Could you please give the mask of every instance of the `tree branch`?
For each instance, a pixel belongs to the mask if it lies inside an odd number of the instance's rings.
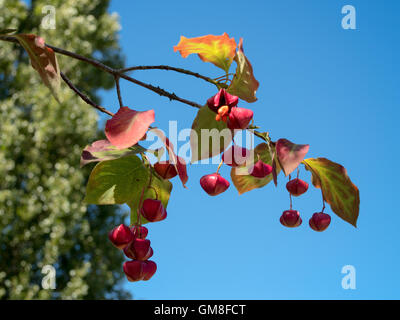
[[[198,73],[192,72],[192,71],[180,68],[173,67],[165,65],[159,65],[155,66],[135,66],[117,70],[121,73],[125,73],[130,71],[143,70],[164,70],[168,71],[169,70],[189,75],[202,79],[208,82],[217,86],[220,84],[217,81],[210,78],[202,75]]]
[[[115,114],[107,110],[103,107],[99,105],[94,102],[87,96],[74,86],[67,76],[64,73],[60,72],[61,77],[68,86],[84,101],[91,106],[102,112],[107,114],[111,116],[112,118],[114,115]]]
[[[52,49],[53,51],[63,55],[68,56],[92,65],[97,68],[106,72],[114,76],[117,76],[154,92],[162,96],[168,97],[171,100],[175,100],[197,108],[201,108],[202,106],[192,101],[182,98],[181,98],[174,93],[171,93],[160,88],[161,87],[156,87],[150,84],[145,83],[134,78],[128,76],[121,72],[117,69],[114,69],[104,64],[97,60],[86,57],[63,49],[46,44],[47,47]],[[0,36],[0,40],[17,43],[19,44],[19,41],[15,37],[9,36]]]

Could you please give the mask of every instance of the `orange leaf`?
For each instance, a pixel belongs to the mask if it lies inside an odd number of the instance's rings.
[[[229,38],[228,34],[226,33],[220,36],[210,35],[193,38],[187,38],[182,36],[177,46],[174,46],[174,52],[179,51],[183,58],[185,58],[190,54],[197,53],[201,60],[205,62],[210,62],[228,72],[230,66],[235,55],[235,51],[237,46],[234,38]]]

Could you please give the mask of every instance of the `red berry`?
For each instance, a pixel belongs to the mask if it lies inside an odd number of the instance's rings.
[[[227,180],[222,177],[217,173],[213,173],[215,174],[211,174],[203,176],[200,180],[201,187],[211,196],[215,196],[227,190],[230,184]]]
[[[167,213],[161,202],[162,201],[151,199],[147,199],[143,201],[143,204],[141,209],[141,213],[149,222],[153,222],[160,221],[165,219],[167,215]]]
[[[134,260],[130,261],[126,261],[123,266],[124,273],[126,274],[128,281],[134,282],[137,281],[143,280],[147,281],[148,280],[153,276],[157,269],[157,265],[152,261],[148,260],[149,261],[143,261]]]
[[[229,165],[230,166],[235,167],[243,165],[249,157],[251,152],[247,149],[236,145],[233,145],[223,153],[222,158],[225,164]]]
[[[228,106],[229,109],[237,105],[238,103],[239,98],[228,93],[227,93],[225,89],[220,89],[218,93],[212,97],[207,100],[207,104],[209,108],[213,111],[217,113],[220,107],[224,106]]]
[[[113,229],[109,232],[108,236],[113,245],[118,248],[121,249],[125,248],[128,245],[134,240],[134,235],[130,228],[129,227],[124,225],[125,224],[121,224]]]
[[[270,165],[263,162],[262,160],[258,160],[248,171],[251,176],[258,178],[263,178],[270,174],[272,174],[271,173],[273,169]]]
[[[284,211],[280,218],[280,220],[281,224],[287,227],[297,227],[301,225],[302,221],[301,217],[300,219],[300,214],[298,211],[294,210],[288,210]]]
[[[178,173],[174,165],[168,162],[158,162],[154,164],[154,168],[157,173],[164,179],[170,179],[176,176]]]
[[[297,179],[290,180],[286,185],[286,187],[289,192],[292,196],[299,196],[306,192],[308,189],[308,183],[300,179],[296,178]]]
[[[248,109],[236,107],[231,109],[228,120],[227,125],[229,129],[246,129],[248,126],[253,117],[253,111]]]
[[[151,247],[150,246],[150,240],[144,239],[139,239],[137,238],[128,246],[124,248],[124,252],[127,257],[131,259],[134,259],[143,261],[147,260],[153,255],[153,251]]]
[[[131,228],[131,229],[133,233],[135,238],[144,239],[147,237],[148,233],[148,229],[146,227],[142,226],[135,226]]]
[[[309,223],[310,227],[314,230],[320,232],[321,232],[327,229],[331,221],[331,218],[329,214],[326,214],[322,212],[318,212],[320,213],[314,213],[312,217],[310,218]]]

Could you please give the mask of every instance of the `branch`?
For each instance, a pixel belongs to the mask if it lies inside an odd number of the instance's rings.
[[[97,60],[86,57],[63,49],[46,44],[46,47],[51,48],[53,51],[63,55],[68,56],[92,65],[97,68],[102,70],[114,76],[117,76],[154,92],[162,96],[168,97],[171,100],[175,100],[200,109],[202,106],[196,103],[189,100],[178,97],[175,93],[171,93],[160,88],[140,81],[134,78],[128,76],[122,73],[118,70],[110,67],[104,64]],[[0,40],[17,43],[19,44],[19,41],[15,37],[9,36],[0,36]]]
[[[116,89],[118,97],[118,99],[120,107],[121,107],[125,106],[123,104],[121,93],[119,82],[119,76],[114,76],[116,85]]]
[[[112,117],[114,116],[114,113],[111,112],[107,110],[103,107],[99,105],[94,102],[87,96],[74,86],[67,76],[64,73],[60,72],[61,77],[70,88],[84,101],[91,106],[99,110],[100,111],[109,115]]]
[[[220,84],[217,81],[210,78],[202,75],[198,73],[192,72],[192,71],[180,68],[173,67],[165,65],[160,65],[156,66],[136,66],[117,70],[121,73],[125,73],[130,71],[143,70],[164,70],[168,71],[169,70],[189,75],[202,79],[208,82],[217,86]]]

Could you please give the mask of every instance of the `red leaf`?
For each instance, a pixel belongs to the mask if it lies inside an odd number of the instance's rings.
[[[309,149],[309,144],[303,145],[297,145],[286,139],[279,139],[276,143],[276,151],[279,163],[286,177],[287,176],[294,171],[303,160],[305,156]]]
[[[130,147],[136,144],[145,134],[149,128],[150,124],[154,122],[155,118],[154,110],[151,110],[142,112],[133,110],[127,107],[121,107],[113,117],[113,118],[107,121],[105,131],[106,136],[111,143],[119,149],[122,149]]]
[[[175,154],[173,145],[169,140],[164,134],[162,131],[157,128],[152,128],[150,131],[155,133],[162,141],[166,147],[167,150],[170,158],[169,162],[173,164],[175,167],[178,173],[179,177],[182,182],[183,185],[186,189],[186,182],[188,181],[188,177],[187,172],[186,163],[183,158],[180,157]]]

